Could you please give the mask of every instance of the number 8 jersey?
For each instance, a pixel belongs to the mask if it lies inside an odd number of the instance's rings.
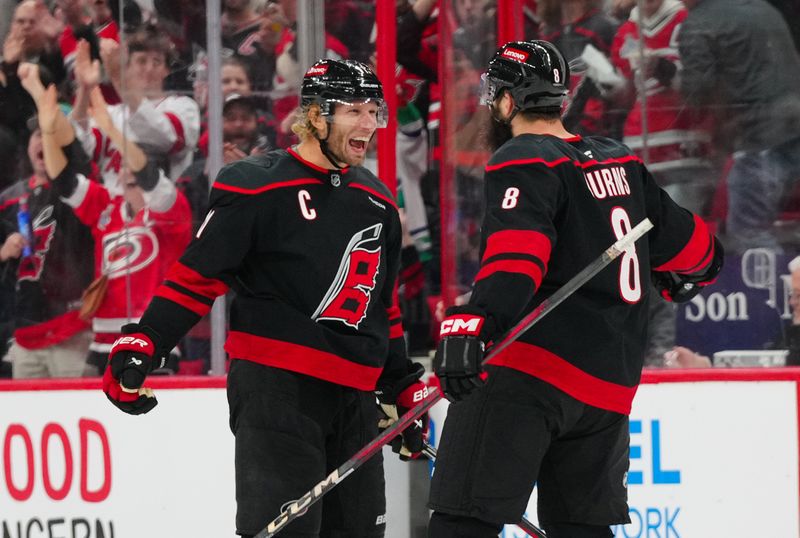
[[[713,260],[713,237],[702,220],[674,203],[656,183],[639,158],[620,142],[598,137],[561,139],[552,136],[524,134],[507,141],[492,157],[485,172],[486,214],[482,232],[481,263],[470,302],[494,317],[500,336],[642,220],[649,217],[655,228],[491,361],[492,365],[517,369],[548,382],[586,404],[628,415],[640,377],[647,337],[648,301],[661,299],[650,294],[650,270],[689,273],[700,272]]]
[[[398,210],[388,189],[363,167],[352,167],[341,170],[326,170],[304,160],[292,150],[244,159],[223,168],[212,188],[209,212],[189,247],[167,276],[140,322],[158,332],[166,347],[173,344],[211,308],[214,298],[230,289],[234,291],[226,349],[228,356],[297,372],[361,390],[373,390],[380,375],[390,379],[406,375],[408,368],[402,327],[394,291],[400,261],[401,231]]]

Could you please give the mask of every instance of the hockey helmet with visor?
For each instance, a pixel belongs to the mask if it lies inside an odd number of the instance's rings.
[[[352,60],[344,60],[322,59],[313,64],[307,71],[303,79],[301,91],[301,103],[304,108],[312,104],[319,104],[320,114],[330,123],[356,123],[361,121],[358,114],[336,114],[336,105],[353,106],[374,102],[378,107],[375,116],[376,128],[385,128],[388,122],[388,112],[384,97],[381,83],[368,65]]]
[[[547,41],[534,40],[510,42],[500,47],[490,61],[486,72],[482,77],[482,84],[480,102],[490,106],[501,96],[503,91],[508,91],[514,100],[516,111],[559,112],[566,98],[568,91],[570,74],[568,65],[556,47]]]

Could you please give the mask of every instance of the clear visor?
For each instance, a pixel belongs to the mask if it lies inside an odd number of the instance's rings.
[[[501,86],[497,82],[496,80],[489,78],[487,72],[481,75],[481,84],[479,102],[481,104],[491,106],[493,103]]]
[[[367,99],[367,100],[356,102],[349,102],[337,100],[327,100],[328,107],[323,107],[321,112],[328,122],[346,126],[357,126],[371,129],[384,128],[388,125],[388,109],[384,100],[380,99]]]

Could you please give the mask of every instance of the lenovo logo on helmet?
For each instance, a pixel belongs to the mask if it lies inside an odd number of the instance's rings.
[[[521,62],[525,62],[529,56],[529,53],[516,49],[511,48],[507,48],[502,52],[502,57],[508,58],[513,60]]]
[[[317,76],[324,75],[328,69],[328,64],[313,66],[309,68],[305,75],[306,76]]]

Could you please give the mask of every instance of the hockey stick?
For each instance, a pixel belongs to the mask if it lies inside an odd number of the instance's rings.
[[[430,388],[426,399],[403,415],[394,423],[304,495],[284,508],[279,515],[257,534],[254,538],[269,538],[275,535],[294,519],[306,513],[308,508],[381,449],[385,444],[398,435],[443,397],[438,389]],[[540,304],[509,331],[494,345],[490,347],[483,361],[485,364],[551,311],[606,266],[634,244],[641,237],[653,227],[649,219],[645,219],[610,247],[599,257],[591,263]]]
[[[428,395],[426,399],[403,415],[394,423],[361,449],[353,456],[301,497],[284,508],[280,514],[253,538],[266,538],[274,536],[289,523],[296,518],[305,514],[308,508],[379,451],[386,444],[404,431],[409,425],[420,417],[442,397],[437,388],[432,387],[428,389]]]
[[[530,536],[534,538],[547,538],[544,532],[523,516],[521,520],[515,525],[518,527]],[[427,443],[424,443],[422,453],[428,457],[431,461],[435,461],[437,456],[436,448]]]

